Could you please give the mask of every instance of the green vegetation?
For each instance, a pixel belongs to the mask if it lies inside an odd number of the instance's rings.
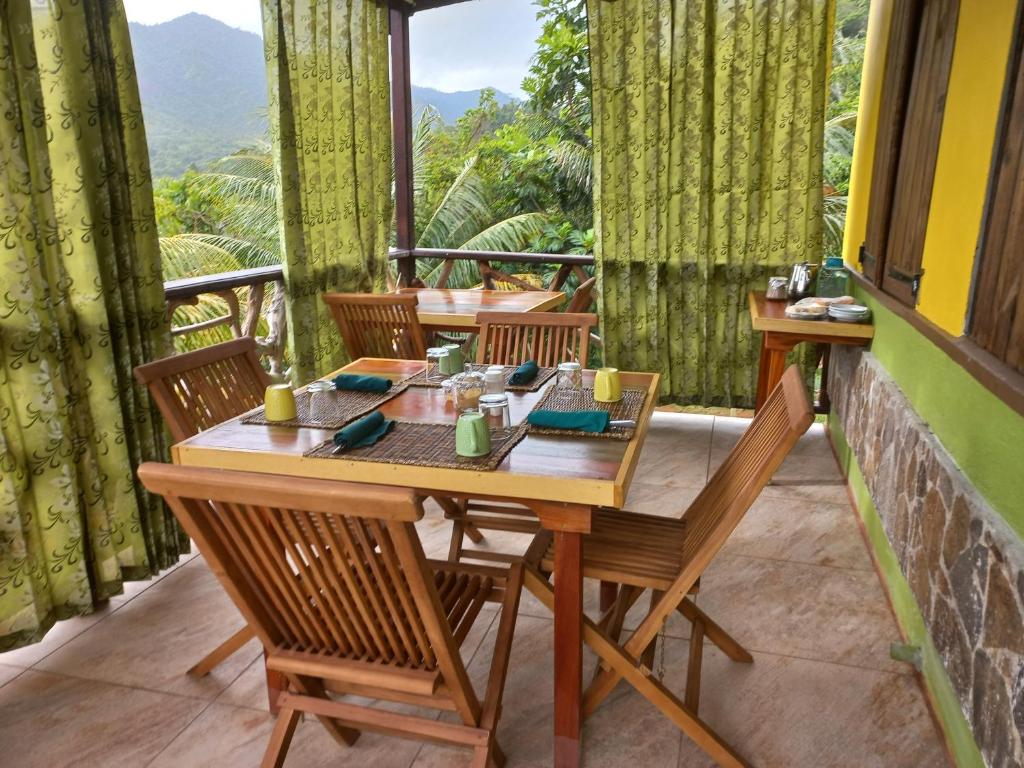
[[[419,107],[414,137],[415,243],[424,248],[562,253],[588,253],[594,251],[590,79],[585,0],[535,0],[542,29],[524,84],[525,102],[510,102],[490,89],[480,91],[477,104],[449,124],[433,106]],[[256,267],[280,262],[273,169],[269,146],[260,143],[210,163],[204,171],[187,170],[180,177],[159,180],[155,187],[158,222],[167,279]],[[824,156],[826,254],[840,253],[864,48],[868,0],[840,0],[837,10]],[[206,296],[196,306],[180,308],[174,324],[195,323],[224,313],[226,306],[218,297]],[[458,261],[447,279],[449,287],[468,287],[480,283],[476,262]],[[181,347],[203,345],[230,335],[224,327],[178,339]],[[555,267],[493,264],[508,273],[532,272],[541,283],[549,282]],[[429,286],[441,277],[441,260],[420,259],[416,273]]]

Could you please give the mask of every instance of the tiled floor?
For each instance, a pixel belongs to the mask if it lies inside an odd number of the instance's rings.
[[[941,766],[948,762],[913,670],[889,659],[889,644],[900,639],[820,426],[814,426],[768,487],[703,578],[698,603],[754,654],[754,665],[735,665],[709,645],[705,654],[700,716],[756,766]],[[202,560],[194,555],[154,581],[130,585],[130,591],[93,616],[59,623],[41,644],[0,656],[0,763],[7,768],[35,766],[258,766],[271,726],[255,641],[200,682],[184,676],[185,670],[240,625],[240,619]],[[691,500],[746,426],[745,420],[722,416],[658,413],[655,418],[629,500],[630,509],[655,514],[675,515]],[[551,765],[551,617],[538,602],[524,594],[498,737],[512,767]],[[587,766],[709,766],[700,750],[628,686],[623,683],[585,726],[585,759]],[[367,734],[351,749],[341,750],[316,721],[302,723],[288,757],[287,766],[455,766],[468,764],[469,752]],[[672,689],[682,693],[689,626],[677,616],[669,623],[656,666]],[[464,647],[471,676],[481,691],[496,630],[493,613],[484,613]],[[449,529],[434,509],[419,526],[428,554],[445,555]],[[596,589],[588,589],[587,606],[596,606]],[[510,536],[488,538],[508,547]]]

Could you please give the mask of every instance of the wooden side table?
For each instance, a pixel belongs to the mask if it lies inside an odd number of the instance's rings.
[[[786,317],[785,310],[789,302],[767,300],[763,291],[751,291],[748,296],[752,327],[756,331],[762,332],[762,339],[755,410],[760,408],[781,378],[784,371],[786,354],[803,341],[822,345],[841,344],[865,346],[874,336],[874,325],[865,323],[844,323],[828,320],[799,320]],[[826,356],[822,385],[822,405],[828,408],[827,375],[828,361]]]

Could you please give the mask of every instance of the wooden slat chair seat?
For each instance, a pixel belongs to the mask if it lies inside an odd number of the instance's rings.
[[[138,474],[149,491],[163,495],[264,647],[267,668],[286,676],[288,689],[277,698],[279,714],[263,759],[263,767],[281,767],[300,715],[315,715],[340,744],[353,745],[362,729],[471,747],[475,768],[504,765],[504,757],[495,738],[522,584],[522,564],[504,567],[464,565],[426,560],[414,523],[423,516],[421,499],[406,489],[151,463],[142,465]],[[501,611],[485,696],[477,697],[459,650],[486,602],[498,603]],[[369,706],[349,696],[397,702],[429,710],[426,714],[407,714]],[[457,712],[461,722],[437,720],[437,710]]]
[[[748,765],[698,714],[703,639],[708,638],[735,662],[752,663],[751,655],[687,597],[706,568],[814,418],[798,368],[791,367],[719,469],[681,517],[674,520],[605,509],[595,513],[583,549],[583,576],[620,585],[615,603],[596,623],[584,615],[584,640],[599,656],[599,668],[584,695],[584,716],[590,716],[623,677],[722,766]],[[682,702],[652,674],[650,660],[658,632],[673,612],[680,612],[692,625],[685,698]],[[550,532],[543,531],[536,536],[525,556],[525,586],[552,610],[555,596],[547,575],[554,566]],[[619,640],[625,614],[647,588],[652,590],[651,610],[623,644]]]
[[[158,407],[175,443],[180,442],[204,430],[235,417],[263,403],[266,386],[271,383],[270,377],[260,364],[254,339],[244,337],[191,352],[176,355],[136,367],[134,371],[137,380],[147,388]],[[187,675],[201,678],[255,637],[250,627],[243,627],[188,670]]]
[[[480,312],[476,318],[480,331],[476,362],[516,366],[532,358],[542,367],[555,367],[562,362],[577,362],[586,365],[590,329],[598,322],[595,314],[543,312],[522,313]],[[486,503],[473,499],[450,503],[438,498],[448,519],[454,522],[448,559],[454,562],[464,558],[494,561],[508,561],[512,555],[501,552],[464,549],[464,535],[476,543],[483,541],[481,530],[496,530],[533,535],[540,529],[536,516],[524,507],[511,504]]]
[[[339,329],[348,355],[352,360],[364,357],[423,360],[426,354],[426,340],[416,309],[418,301],[416,294],[373,294],[327,293],[322,296]]]

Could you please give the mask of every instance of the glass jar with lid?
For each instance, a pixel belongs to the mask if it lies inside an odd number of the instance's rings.
[[[819,273],[816,295],[825,298],[835,298],[847,295],[849,290],[849,273],[841,257],[827,257]]]

